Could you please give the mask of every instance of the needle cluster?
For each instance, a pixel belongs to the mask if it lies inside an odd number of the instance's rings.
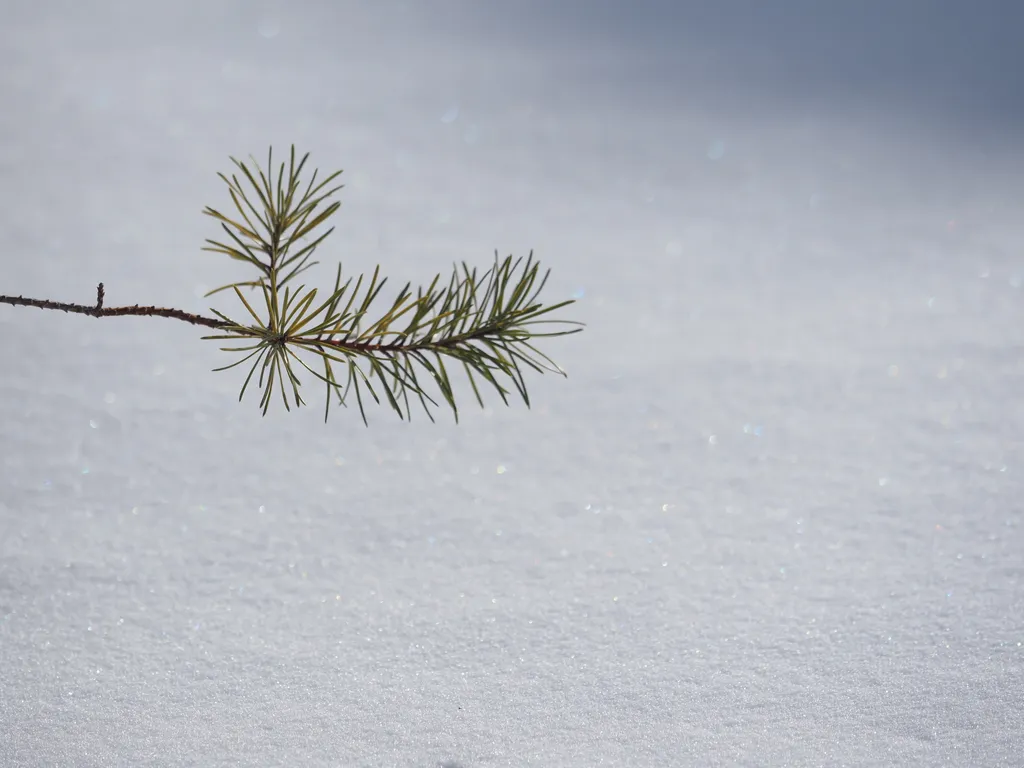
[[[239,397],[240,401],[253,381],[262,391],[260,406],[265,414],[276,392],[287,409],[305,404],[301,388],[304,373],[316,378],[326,389],[325,421],[333,400],[344,406],[355,400],[365,423],[367,402],[386,403],[402,418],[410,419],[414,405],[433,419],[432,409],[443,403],[459,418],[450,371],[460,369],[467,377],[478,403],[483,406],[482,388],[493,388],[505,404],[514,391],[529,406],[524,371],[565,373],[533,344],[537,338],[578,333],[580,324],[552,318],[550,314],[572,303],[571,299],[547,306],[538,299],[548,276],[532,257],[498,259],[483,274],[463,263],[445,280],[438,274],[427,288],[402,287],[382,311],[374,312],[386,283],[376,268],[371,276],[345,277],[339,263],[333,288],[325,295],[295,279],[319,262],[311,259],[333,228],[323,228],[341,204],[332,198],[341,188],[338,171],[318,181],[316,170],[305,183],[301,179],[309,154],[297,161],[294,146],[287,161],[274,170],[272,149],[268,154],[266,170],[232,158],[236,173],[220,176],[227,186],[235,210],[228,216],[208,206],[203,212],[219,221],[226,238],[208,241],[205,249],[249,264],[256,271],[256,278],[226,285],[209,292],[231,291],[241,305],[235,318],[213,309],[220,321],[218,333],[203,338],[229,343],[220,348],[243,356],[218,371],[250,363]]]

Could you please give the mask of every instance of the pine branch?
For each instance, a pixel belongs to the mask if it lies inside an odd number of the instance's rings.
[[[343,281],[339,263],[334,288],[326,299],[317,303],[317,288],[291,287],[290,282],[318,262],[309,260],[333,228],[316,232],[341,206],[330,199],[342,186],[330,186],[340,171],[316,183],[317,171],[304,186],[300,179],[308,154],[297,163],[293,146],[287,168],[282,163],[274,180],[272,149],[265,173],[254,160],[252,168],[232,157],[239,174],[219,177],[227,184],[236,213],[229,217],[208,206],[203,213],[219,221],[227,241],[208,240],[204,250],[229,256],[256,269],[257,278],[221,286],[206,295],[231,290],[245,310],[244,321],[236,320],[213,308],[214,318],[172,309],[140,305],[104,308],[104,284],[98,284],[96,304],[91,306],[0,295],[0,303],[103,317],[133,315],[166,317],[219,330],[219,334],[202,338],[242,345],[221,347],[223,351],[244,353],[241,359],[215,370],[226,370],[254,360],[238,396],[241,401],[254,376],[263,393],[260,404],[265,415],[276,387],[287,410],[305,404],[300,394],[302,369],[326,386],[325,421],[334,395],[342,406],[353,392],[365,424],[365,393],[378,404],[384,401],[402,418],[411,418],[411,400],[417,401],[431,419],[438,402],[420,383],[423,373],[458,421],[458,410],[445,360],[461,365],[479,404],[484,406],[478,382],[492,386],[506,405],[512,388],[530,406],[523,369],[566,373],[531,343],[536,338],[580,332],[580,323],[551,319],[550,314],[575,302],[568,300],[547,307],[537,299],[548,278],[531,254],[526,259],[500,258],[482,276],[463,262],[444,285],[440,275],[413,295],[407,283],[383,313],[367,326],[386,282],[376,269],[371,276]],[[575,325],[567,330],[540,332],[540,325]],[[322,373],[311,366],[307,359],[322,365]],[[250,303],[242,289],[258,297]]]
[[[183,311],[178,309],[136,305],[117,307],[103,307],[104,283],[99,283],[97,289],[97,303],[93,305],[85,305],[27,298],[20,296],[10,296],[0,295],[0,303],[16,306],[25,306],[89,315],[95,317],[128,316],[156,316],[177,319],[193,324],[215,328],[223,327],[223,321]]]

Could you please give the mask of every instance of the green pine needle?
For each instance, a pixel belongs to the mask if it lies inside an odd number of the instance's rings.
[[[300,370],[311,375],[326,387],[325,421],[329,415],[332,400],[347,406],[353,395],[365,424],[367,398],[386,404],[403,419],[411,418],[414,403],[433,420],[433,409],[444,403],[459,418],[446,358],[462,365],[478,403],[484,405],[479,383],[493,387],[505,404],[513,388],[529,407],[523,368],[566,374],[530,342],[537,338],[578,333],[580,323],[550,318],[550,314],[575,302],[568,300],[545,306],[538,298],[549,276],[533,258],[496,257],[493,266],[482,274],[465,264],[457,265],[445,283],[438,274],[426,289],[405,285],[374,321],[369,319],[387,281],[376,268],[370,278],[343,279],[340,263],[332,292],[319,300],[317,288],[293,287],[291,280],[319,262],[310,260],[333,228],[319,231],[341,205],[330,199],[342,186],[332,186],[340,171],[317,182],[316,170],[305,184],[300,180],[309,154],[297,161],[293,145],[287,165],[282,162],[274,179],[272,149],[268,154],[266,170],[231,158],[240,175],[219,175],[226,184],[236,213],[229,217],[208,206],[203,212],[219,221],[227,240],[208,240],[205,249],[254,266],[258,279],[224,285],[206,295],[232,289],[246,313],[239,321],[213,309],[222,322],[220,333],[204,338],[233,343],[220,349],[244,354],[238,361],[217,370],[227,370],[255,358],[239,394],[240,400],[253,379],[263,393],[259,404],[266,415],[276,387],[287,410],[302,405]],[[250,302],[242,290],[259,290],[263,301]],[[540,332],[538,325],[559,327]]]

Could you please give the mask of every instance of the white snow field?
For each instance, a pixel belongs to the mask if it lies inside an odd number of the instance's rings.
[[[91,304],[102,280],[107,302],[236,312],[234,299],[202,293],[246,274],[244,266],[199,249],[218,229],[201,208],[230,205],[217,174],[230,160],[295,146],[325,173],[343,167],[342,208],[310,280],[328,288],[337,260],[353,275],[381,265],[394,290],[463,261],[486,268],[498,253],[536,256],[552,273],[545,299],[579,298],[562,316],[588,323],[585,333],[541,345],[570,375],[529,378],[532,406],[478,408],[463,387],[461,420],[400,422],[387,408],[337,410],[325,425],[319,386],[307,381],[310,408],[260,417],[254,392],[236,402],[245,371],[210,372],[232,359],[184,322],[158,318],[97,318],[0,305],[0,766],[1024,766],[1024,105],[1019,88],[1021,5],[1007,2],[582,2],[320,2],[8,0],[0,5],[0,293]]]

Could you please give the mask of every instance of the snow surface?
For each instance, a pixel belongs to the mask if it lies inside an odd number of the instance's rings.
[[[207,311],[203,291],[244,273],[198,247],[217,230],[200,208],[227,203],[216,173],[236,157],[294,143],[325,171],[344,167],[343,207],[319,277],[326,287],[336,259],[354,273],[380,264],[396,282],[426,279],[460,259],[487,267],[494,253],[534,253],[553,270],[547,299],[581,298],[566,315],[588,323],[586,333],[543,346],[571,375],[531,379],[534,409],[464,406],[462,424],[401,423],[381,408],[364,429],[356,411],[258,414],[255,398],[235,402],[242,374],[209,372],[227,359],[193,327],[157,318],[102,319],[0,305],[0,765],[13,766],[1024,765],[1024,400],[1022,209],[1024,186],[1016,3],[815,3],[691,2],[293,2],[19,2],[0,5],[0,223],[5,234],[0,292],[89,303],[104,280],[108,305],[144,303]]]

